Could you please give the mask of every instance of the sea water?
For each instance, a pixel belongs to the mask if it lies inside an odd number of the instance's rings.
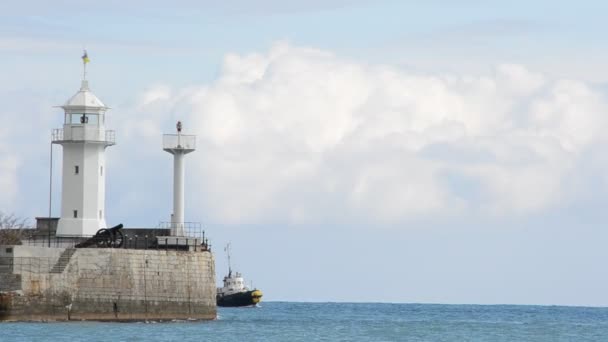
[[[608,341],[608,308],[563,307],[554,306],[470,305],[344,303],[314,303],[262,302],[259,307],[241,308],[219,308],[217,321],[193,321],[122,323],[78,322],[50,323],[0,323],[0,341],[174,341],[413,341]]]

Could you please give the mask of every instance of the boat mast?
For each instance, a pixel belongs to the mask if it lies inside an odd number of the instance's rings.
[[[231,269],[230,252],[230,248],[231,244],[229,242],[224,249],[227,253],[227,256],[229,268],[229,278],[231,275]]]

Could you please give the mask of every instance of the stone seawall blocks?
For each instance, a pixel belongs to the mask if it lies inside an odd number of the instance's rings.
[[[13,268],[0,275],[0,320],[11,321],[34,320],[148,320],[195,319],[214,319],[216,315],[216,290],[214,258],[210,252],[140,250],[87,248],[70,251],[66,249],[22,246],[9,246],[13,248],[12,256],[1,255],[6,263],[8,257]]]

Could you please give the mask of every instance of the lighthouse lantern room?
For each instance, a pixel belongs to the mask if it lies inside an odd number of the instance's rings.
[[[61,145],[63,149],[61,212],[56,235],[61,236],[90,236],[95,234],[99,229],[107,227],[105,216],[105,149],[115,144],[114,131],[105,129],[105,113],[109,108],[94,94],[90,91],[86,75],[86,65],[90,60],[85,52],[83,58],[84,72],[80,90],[61,107],[64,111],[64,121],[63,128],[53,130],[52,143]]]

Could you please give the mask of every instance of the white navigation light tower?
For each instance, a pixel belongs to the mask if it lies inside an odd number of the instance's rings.
[[[115,144],[115,136],[114,131],[105,129],[105,113],[109,108],[97,97],[90,91],[86,75],[86,65],[89,61],[86,51],[82,57],[84,68],[83,77],[80,90],[61,107],[65,111],[63,129],[54,129],[52,135],[52,143],[61,145],[63,149],[62,192],[61,213],[56,232],[56,236],[90,236],[95,234],[99,229],[107,227],[105,216],[105,149]]]
[[[184,178],[185,174],[184,163],[184,156],[189,153],[195,151],[196,147],[196,136],[182,134],[182,124],[179,120],[176,126],[177,130],[177,134],[163,134],[163,150],[174,155],[173,203],[173,213],[171,217],[171,236],[185,236],[184,225]]]

